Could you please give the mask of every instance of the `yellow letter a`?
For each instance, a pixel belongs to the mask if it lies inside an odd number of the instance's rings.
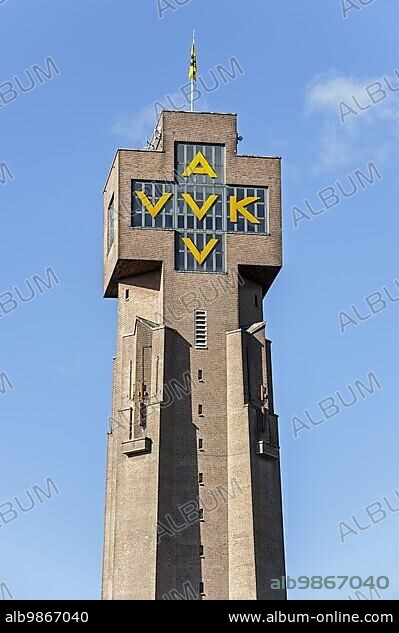
[[[260,199],[259,197],[250,196],[238,201],[236,196],[230,196],[230,222],[237,222],[237,217],[238,213],[244,216],[250,223],[259,224],[260,222],[253,214],[249,212],[246,206]]]
[[[172,192],[164,193],[155,205],[152,204],[145,193],[142,191],[135,191],[136,194],[152,217],[155,218],[158,213],[162,210],[166,203],[172,195]]]
[[[193,174],[198,174],[207,175],[212,178],[217,178],[217,175],[202,153],[198,152],[183,173],[183,177],[187,177]]]
[[[203,204],[200,208],[189,193],[182,193],[183,198],[187,204],[192,210],[198,219],[201,221],[207,212],[213,205],[216,201],[219,196],[215,194],[211,194]]]
[[[212,238],[206,245],[201,252],[198,249],[192,241],[191,238],[185,238],[187,237],[181,239],[192,254],[196,261],[201,265],[206,259],[215,247],[219,240]]]

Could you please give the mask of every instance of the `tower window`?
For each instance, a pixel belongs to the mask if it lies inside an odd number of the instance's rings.
[[[200,485],[203,485],[203,473],[200,472],[198,475],[198,481]]]
[[[200,545],[199,548],[199,553],[200,557],[203,557],[204,555],[204,549],[203,545]]]
[[[129,289],[126,289],[125,292],[125,300],[128,301],[129,299]]]
[[[111,198],[110,202],[108,206],[108,251],[110,250],[115,238],[115,218],[114,197],[114,193]]]
[[[258,307],[258,296],[256,293],[254,296],[254,302],[256,307]]]
[[[207,312],[203,310],[195,310],[195,349],[207,349]]]
[[[198,379],[199,381],[203,381],[203,371],[204,370],[200,369],[198,371]]]
[[[199,510],[199,517],[200,521],[204,521],[204,511],[201,507]]]
[[[201,438],[199,438],[198,442],[198,446],[199,450],[202,450],[203,448],[203,439]]]
[[[199,584],[199,591],[200,595],[204,595],[204,584],[205,583],[201,582]]]
[[[132,440],[133,436],[133,408],[130,408],[129,413],[129,440]]]
[[[140,427],[145,428],[147,424],[147,408],[145,403],[140,401],[139,405]]]
[[[202,404],[198,404],[198,415],[202,416],[203,414],[203,406]]]
[[[133,361],[130,361],[129,364],[129,387],[128,396],[131,400],[133,397]]]

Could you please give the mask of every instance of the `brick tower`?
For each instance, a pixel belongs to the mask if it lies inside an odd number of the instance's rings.
[[[237,115],[163,111],[147,150],[118,150],[106,183],[104,236],[105,296],[118,299],[117,349],[114,364],[112,422],[108,435],[105,532],[102,599],[157,600],[163,599],[252,600],[285,599],[285,591],[271,590],[271,579],[285,576],[277,415],[274,411],[270,343],[265,336],[262,300],[281,267],[281,185],[279,157],[237,156]]]

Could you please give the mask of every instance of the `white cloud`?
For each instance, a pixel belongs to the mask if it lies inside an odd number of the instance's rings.
[[[152,103],[147,105],[130,115],[123,115],[117,120],[112,129],[113,133],[120,137],[124,138],[130,143],[144,147],[146,146],[146,141],[150,139],[162,109],[171,110],[189,110],[189,105],[186,98],[180,90],[167,95]],[[196,111],[206,110],[207,102],[205,95],[196,101],[195,106]]]
[[[364,90],[364,86],[371,82],[360,81],[354,78],[336,75],[330,75],[326,76],[321,76],[315,79],[308,87],[306,97],[307,105],[310,110],[318,110],[333,109],[338,112],[338,105],[340,101],[348,99],[350,95],[355,95],[359,96]]]
[[[368,162],[372,160],[383,160],[397,144],[399,133],[399,93],[391,90],[385,80],[386,76],[379,78],[361,78],[330,73],[316,78],[307,86],[305,103],[307,115],[314,121],[319,120],[320,130],[316,144],[317,160],[317,171],[346,166],[352,166],[356,162]],[[392,73],[387,77],[391,86],[399,87],[398,78]]]
[[[137,112],[130,115],[122,115],[112,128],[113,133],[120,137],[124,137],[127,141],[145,147],[147,138],[149,139],[156,124],[154,103],[146,106]]]

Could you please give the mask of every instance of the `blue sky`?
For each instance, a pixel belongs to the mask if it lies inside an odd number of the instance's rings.
[[[348,10],[344,19],[341,0],[253,0],[249,3],[197,0],[159,14],[156,0],[141,2],[101,0],[10,0],[0,3],[0,106],[2,181],[0,218],[2,230],[0,302],[0,370],[11,382],[1,395],[0,502],[28,506],[27,491],[51,478],[59,492],[27,512],[4,515],[0,525],[0,578],[15,598],[99,598],[101,570],[106,423],[110,408],[112,359],[115,343],[116,302],[102,299],[102,187],[116,147],[142,147],[152,130],[155,102],[177,94],[186,81],[192,28],[196,29],[199,73],[209,80],[208,71],[236,57],[243,73],[202,98],[197,109],[238,113],[242,153],[284,156],[284,268],[265,300],[268,333],[273,342],[275,397],[280,420],[287,569],[289,576],[387,576],[391,583],[382,598],[399,597],[398,513],[386,507],[399,508],[397,456],[397,303],[374,294],[374,315],[364,299],[386,286],[392,298],[399,298],[397,258],[397,171],[399,120],[397,33],[399,10],[396,0],[380,0]],[[323,419],[318,403],[339,393],[349,402],[348,385],[360,380],[367,385],[371,372],[382,385],[317,426],[293,434],[293,418]],[[36,284],[32,301],[6,305],[7,292],[29,294],[25,281],[37,275],[45,279],[49,266],[57,277],[48,290]],[[36,73],[33,90],[14,95],[16,76],[26,88],[29,84],[24,72],[51,57],[58,70],[49,80]],[[291,599],[346,598],[353,590],[290,591]],[[304,201],[321,214],[293,223],[293,206],[311,215]],[[351,314],[354,321],[340,331],[339,312]],[[340,520],[356,530],[340,542]],[[350,191],[353,178],[357,192],[345,198],[335,183]],[[352,110],[340,122],[341,103],[351,104]],[[368,530],[355,529],[351,515],[362,525]],[[359,170],[373,182],[359,181]],[[353,316],[352,304],[365,320]],[[370,178],[370,163],[379,174]],[[364,511],[368,506],[376,524]]]

